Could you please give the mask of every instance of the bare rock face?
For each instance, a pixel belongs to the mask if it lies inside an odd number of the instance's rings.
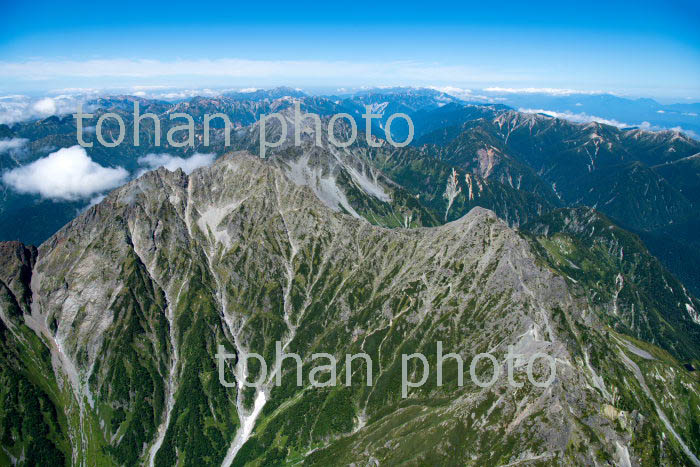
[[[36,253],[17,244],[5,244],[0,278],[18,297],[19,283],[32,285],[23,292],[30,304],[19,326],[41,344],[53,371],[44,376],[53,390],[52,407],[66,419],[49,431],[72,465],[276,465],[284,462],[329,465],[490,465],[535,462],[558,464],[692,463],[700,442],[693,433],[699,410],[690,404],[700,385],[676,360],[652,345],[620,335],[600,321],[575,285],[549,266],[529,241],[487,209],[476,208],[455,221],[433,228],[387,229],[329,208],[312,187],[290,175],[296,159],[266,161],[237,152],[191,174],[155,170],[117,190],[51,237]],[[424,385],[402,392],[402,355],[423,353],[429,366]],[[499,374],[488,388],[469,381],[472,357],[487,352],[494,356]],[[337,372],[325,387],[312,387],[309,376],[322,352],[338,360]],[[278,346],[302,360],[302,386],[297,386],[293,360],[284,361],[280,385],[272,375]],[[346,375],[345,355],[365,352],[372,361],[372,386],[367,386],[366,368],[356,363]],[[457,353],[465,364],[459,369],[456,359],[445,360],[442,385],[437,383],[437,341],[445,353]],[[550,369],[545,358],[532,359],[539,352],[552,358],[556,374],[548,387],[533,386],[527,379],[528,366],[537,381],[547,380]],[[237,358],[226,361],[225,378],[232,387],[220,384],[216,358],[220,345]],[[418,382],[424,371],[415,358],[407,366],[408,380]],[[2,440],[7,452],[18,459],[25,442]],[[495,372],[488,364],[474,367],[482,382]],[[14,267],[29,267],[24,280],[11,279]],[[517,355],[509,379],[507,349]],[[254,352],[264,358],[268,370],[248,355]],[[652,373],[669,382],[664,392]],[[255,389],[242,383],[258,379],[263,383]],[[20,340],[11,344],[21,353],[26,346]]]
[[[19,242],[0,242],[0,287],[13,296],[19,308],[24,312],[28,312],[28,306],[31,301],[31,291],[29,286],[31,279],[32,271],[37,255],[37,249],[32,246],[27,247]]]

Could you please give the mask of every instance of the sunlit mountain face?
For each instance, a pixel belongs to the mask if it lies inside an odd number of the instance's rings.
[[[567,5],[552,1],[409,5],[397,2],[313,3],[139,2],[64,4],[41,0],[3,3],[0,19],[0,467],[207,466],[700,466],[700,35],[700,4],[680,0],[634,3],[624,0]]]
[[[505,462],[523,459],[575,464],[598,461],[692,464],[698,445],[697,365],[700,340],[696,234],[699,141],[678,130],[653,131],[523,112],[502,104],[469,102],[442,91],[410,88],[380,89],[339,96],[315,96],[288,87],[168,100],[129,96],[95,97],[82,104],[93,116],[81,123],[81,140],[93,147],[77,145],[77,119],[70,113],[3,124],[3,167],[1,307],[3,346],[0,374],[7,386],[1,404],[7,463],[202,465],[312,464]],[[450,362],[437,385],[437,342],[471,364],[475,355],[486,352],[505,365],[489,387],[459,384],[468,370]],[[300,357],[301,385],[292,365],[283,366],[279,386],[271,375],[258,387],[246,388],[242,381],[259,377],[264,368],[242,366],[252,353],[262,356],[270,369],[280,362],[276,346]],[[557,375],[547,388],[515,385],[533,371],[544,380],[547,365],[528,368],[527,359],[539,352],[552,357]],[[324,378],[346,384],[316,386],[310,376],[320,352],[342,363]],[[407,390],[408,373],[419,379],[419,367],[401,373],[407,355],[426,355],[426,384]],[[192,116],[194,132],[172,139],[160,138],[181,123],[168,117],[175,112]],[[124,129],[105,119],[100,129],[104,142],[129,141],[109,148],[98,142],[94,122],[109,112],[122,118]],[[372,386],[367,386],[367,364],[348,371],[344,356],[361,352],[370,358]],[[204,140],[206,114],[227,115],[231,127],[208,121],[209,139]],[[509,353],[515,348],[523,361],[507,372]],[[398,112],[411,119],[413,128],[393,117]],[[134,103],[142,117],[135,131]],[[410,144],[398,148],[387,142],[408,140]],[[376,115],[367,127],[366,112]]]

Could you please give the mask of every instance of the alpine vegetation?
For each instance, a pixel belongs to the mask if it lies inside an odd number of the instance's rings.
[[[300,458],[311,465],[333,465],[378,459],[391,465],[416,456],[433,465],[468,458],[487,464],[512,462],[527,451],[573,465],[601,458],[670,459],[679,464],[691,462],[698,442],[693,433],[695,406],[687,404],[699,383],[671,353],[692,352],[692,346],[663,349],[634,336],[624,324],[633,320],[629,299],[653,309],[653,298],[603,294],[604,278],[584,289],[567,276],[577,272],[563,268],[580,257],[562,231],[556,239],[515,231],[488,209],[474,208],[457,220],[431,228],[386,228],[332,209],[300,177],[287,175],[293,161],[234,152],[189,173],[161,168],[133,180],[81,214],[37,250],[13,242],[0,244],[5,262],[0,269],[2,352],[0,356],[0,379],[13,388],[0,407],[4,437],[4,447],[17,459],[23,451],[57,463],[111,465],[272,465]],[[30,414],[41,415],[31,432],[20,428]],[[662,449],[663,455],[644,450],[649,443]],[[675,292],[684,293],[668,275]],[[636,254],[628,244],[625,257]]]

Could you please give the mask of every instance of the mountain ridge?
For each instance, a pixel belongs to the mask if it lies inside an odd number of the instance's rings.
[[[330,459],[394,462],[443,462],[471,457],[474,462],[507,462],[541,458],[566,462],[624,458],[693,463],[685,452],[697,411],[665,413],[654,404],[662,397],[655,386],[643,385],[656,370],[694,388],[698,383],[674,359],[656,348],[607,331],[571,294],[566,279],[537,259],[528,241],[487,210],[478,207],[460,219],[435,228],[389,229],[331,210],[306,186],[297,186],[274,163],[238,153],[189,174],[158,169],[114,191],[41,245],[31,279],[31,312],[23,317],[48,346],[60,396],[54,398],[57,413],[65,413],[63,450],[75,462],[172,464],[177,457],[186,465],[299,460],[309,464],[327,464]],[[546,349],[560,360],[555,386],[543,392],[524,389],[518,404],[502,377],[491,391],[457,387],[455,367],[449,367],[446,389],[430,383],[402,402],[396,393],[397,354],[421,350],[434,363],[434,341],[466,356],[491,348],[501,358],[507,341],[525,355]],[[375,387],[368,391],[360,383],[328,389],[295,388],[293,371],[284,370],[283,385],[256,392],[226,390],[216,381],[215,346],[221,342],[239,356],[254,350],[274,362],[274,340],[283,340],[307,361],[313,351],[369,352],[380,367]],[[661,444],[661,452],[645,452],[644,442],[657,444],[664,417],[680,433]],[[252,419],[253,429],[237,443],[237,432]],[[641,359],[628,349],[640,346],[654,359]],[[606,412],[625,426],[621,431],[612,429]],[[237,381],[243,376],[230,364],[226,372]],[[516,377],[523,378],[525,366],[517,365]],[[261,393],[265,403],[255,411]],[[249,379],[261,370],[252,366]],[[411,428],[399,435],[396,426]]]

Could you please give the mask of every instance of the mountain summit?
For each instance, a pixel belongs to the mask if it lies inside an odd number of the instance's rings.
[[[500,464],[531,462],[571,464],[616,463],[697,464],[698,379],[664,350],[611,329],[598,317],[574,282],[549,266],[534,244],[484,208],[476,208],[455,221],[434,228],[388,229],[331,209],[305,184],[297,184],[283,165],[238,152],[189,174],[157,169],[118,189],[52,236],[37,251],[12,242],[1,244],[5,258],[0,271],[0,380],[11,390],[3,392],[0,413],[4,454],[13,463],[40,464],[66,462],[75,465],[275,465],[285,462],[311,464]],[[339,361],[362,351],[373,361],[373,386],[364,383],[365,367],[352,367],[352,383],[312,387],[308,378],[315,353],[329,353]],[[465,372],[474,356],[485,351],[494,355],[501,374],[489,388],[459,383],[456,360],[445,361],[442,385],[436,385],[436,343],[464,358]],[[303,382],[298,388],[293,362],[285,362],[280,386],[269,376],[258,389],[242,386],[264,372],[259,364],[240,365],[249,353],[258,353],[273,367],[277,344],[301,357]],[[423,352],[430,366],[425,384],[401,395],[401,355]],[[526,384],[527,360],[539,351],[555,358],[556,378],[546,389]],[[220,385],[215,356],[220,345],[237,358],[227,361],[225,375],[234,387]],[[516,387],[509,383],[506,358],[509,346],[519,355],[512,367]],[[541,359],[531,368],[537,380],[547,379],[548,367]],[[408,369],[412,382],[420,379],[421,367],[412,362]],[[485,381],[494,370],[478,365],[477,374]],[[345,382],[345,366],[329,377]]]

